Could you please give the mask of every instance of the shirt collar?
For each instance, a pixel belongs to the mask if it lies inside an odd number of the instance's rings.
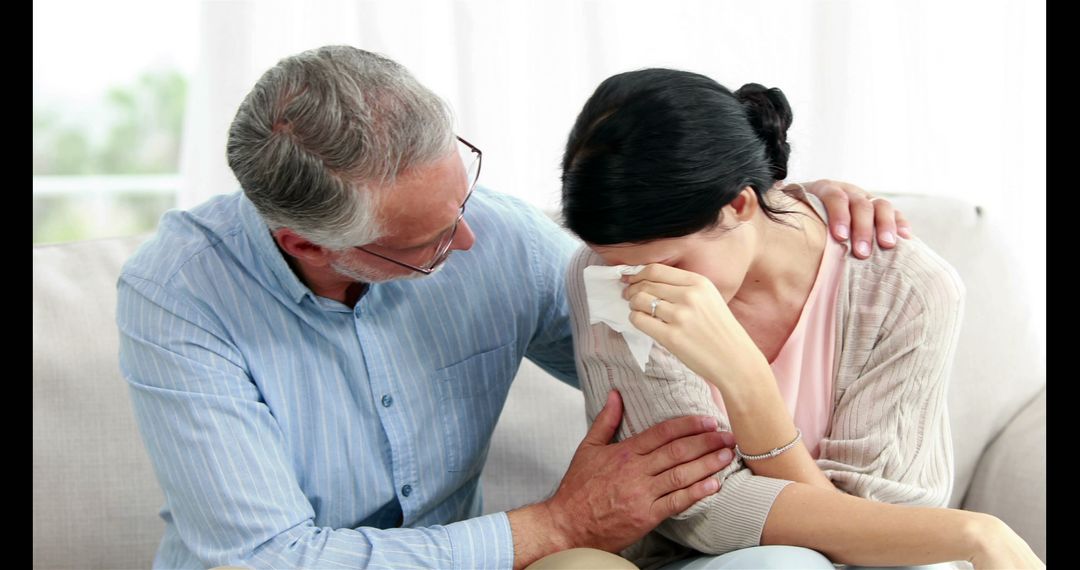
[[[241,194],[239,209],[244,231],[247,235],[258,259],[262,261],[263,272],[268,277],[276,281],[279,285],[294,302],[299,304],[306,294],[315,300],[315,294],[299,278],[292,270],[273,238],[268,226],[249,199]]]

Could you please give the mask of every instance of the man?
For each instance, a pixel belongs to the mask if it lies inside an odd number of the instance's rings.
[[[154,236],[127,262],[118,283],[121,368],[130,388],[138,423],[167,501],[161,513],[167,527],[153,566],[179,568],[236,564],[276,567],[522,567],[549,554],[581,546],[616,552],[715,490],[714,474],[729,463],[732,435],[716,432],[715,420],[697,417],[673,419],[621,443],[609,444],[621,417],[621,402],[615,393],[577,451],[559,490],[545,502],[482,517],[478,483],[491,435],[520,361],[526,356],[567,384],[577,385],[563,276],[575,243],[550,220],[519,200],[476,186],[482,151],[454,135],[446,105],[390,59],[349,47],[331,46],[289,57],[265,73],[245,99],[230,129],[227,158],[244,191],[216,197],[190,211],[167,213]],[[810,187],[847,218],[849,192],[857,239],[868,240],[874,209],[861,190],[823,181]],[[887,203],[878,203],[878,231],[895,232],[894,215]]]

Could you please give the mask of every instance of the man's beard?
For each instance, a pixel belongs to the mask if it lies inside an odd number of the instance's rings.
[[[379,271],[366,268],[361,269],[351,268],[337,261],[331,262],[331,268],[335,270],[338,274],[358,282],[374,284],[393,281],[421,279],[435,274],[442,270],[447,260],[445,258],[439,265],[435,267],[431,273],[426,275],[416,271],[410,271],[409,273],[401,275],[390,275]]]

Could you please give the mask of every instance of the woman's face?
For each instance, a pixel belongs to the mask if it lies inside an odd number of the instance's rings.
[[[723,217],[720,227],[677,238],[660,239],[640,244],[588,245],[610,265],[643,265],[651,263],[659,263],[703,275],[713,283],[726,301],[730,301],[741,287],[753,261],[757,245],[758,230],[753,220],[757,200],[751,199],[748,205],[744,194],[722,209]]]

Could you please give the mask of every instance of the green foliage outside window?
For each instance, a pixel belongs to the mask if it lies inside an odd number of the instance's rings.
[[[87,111],[64,109],[34,102],[33,170],[35,176],[153,175],[175,175],[179,170],[180,139],[186,99],[187,81],[177,70],[168,69],[143,73],[131,84],[113,87],[104,96],[101,107]],[[75,193],[36,195],[34,199],[34,244],[149,232],[153,230],[161,214],[175,203],[175,192],[170,194],[140,192],[136,190],[102,195],[82,195]]]

